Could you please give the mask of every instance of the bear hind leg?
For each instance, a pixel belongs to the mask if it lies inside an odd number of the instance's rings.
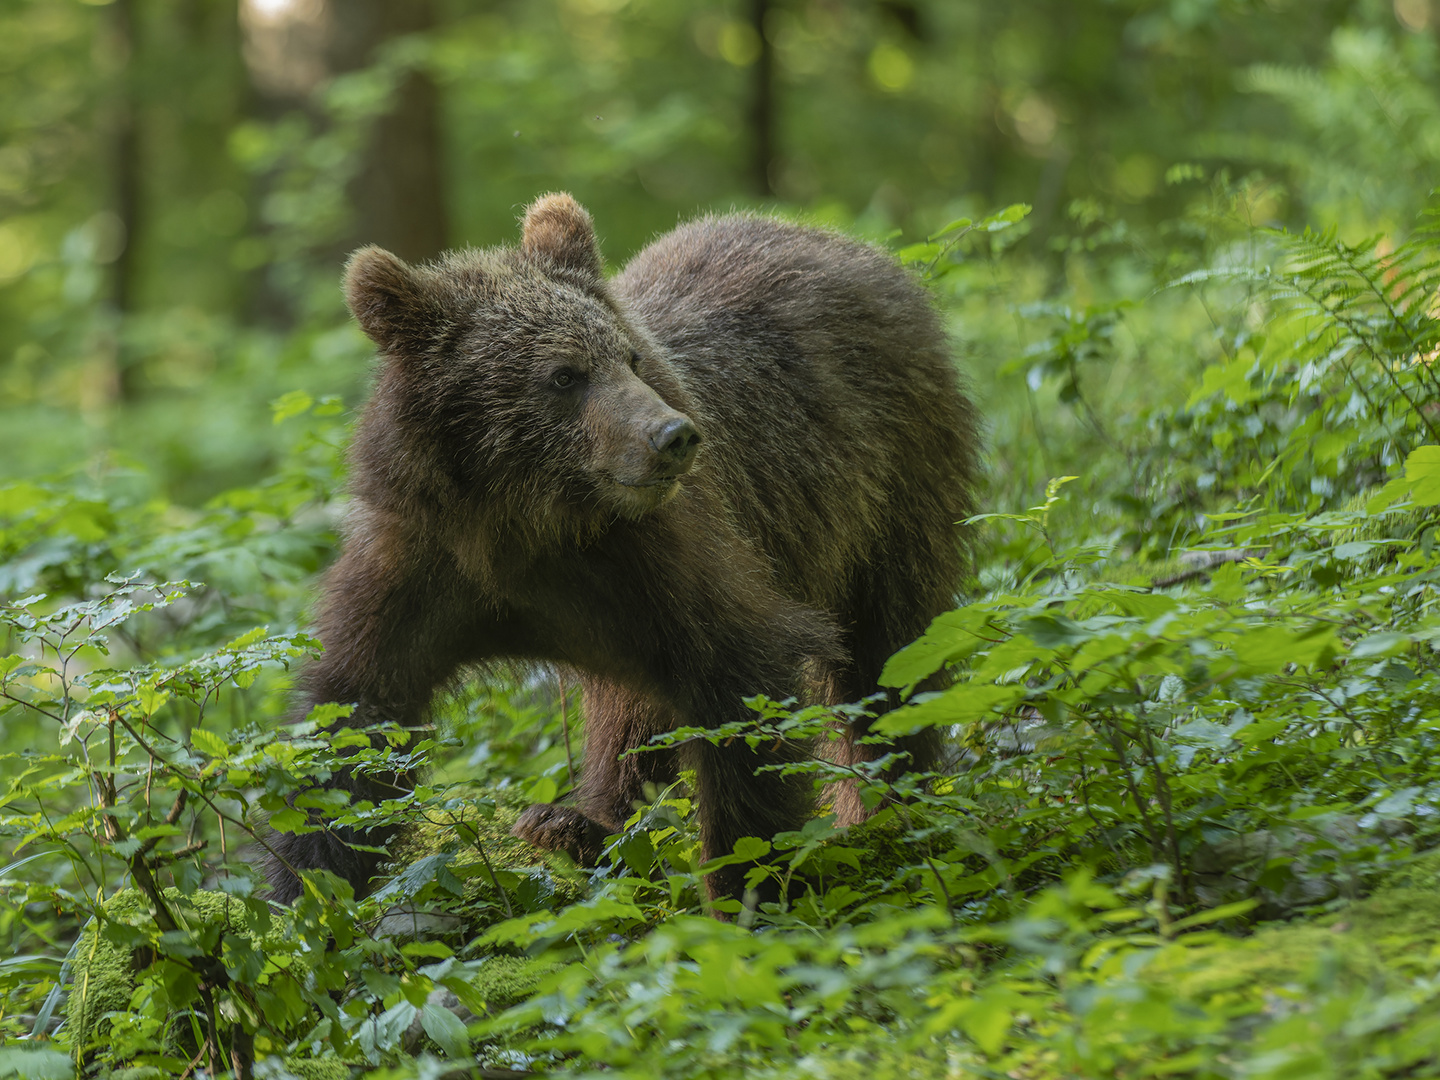
[[[845,620],[851,662],[830,678],[831,703],[855,702],[883,693],[870,709],[877,717],[901,705],[898,691],[879,686],[880,675],[889,657],[924,633],[933,617],[953,607],[956,601],[948,581],[959,578],[959,553],[949,559],[906,560],[863,583]],[[932,727],[882,743],[862,743],[874,720],[859,718],[825,749],[825,756],[842,765],[858,765],[897,751],[907,756],[885,772],[887,781],[905,772],[924,771],[934,768],[944,755],[941,731]],[[824,799],[832,805],[839,825],[854,825],[870,816],[861,798],[859,781],[845,781],[830,785]],[[923,683],[920,689],[940,689],[944,684],[943,677]]]

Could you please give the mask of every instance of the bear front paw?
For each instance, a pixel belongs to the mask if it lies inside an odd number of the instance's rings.
[[[511,834],[543,850],[566,852],[578,865],[589,867],[596,864],[603,849],[607,830],[574,808],[553,803],[531,805],[522,813]]]

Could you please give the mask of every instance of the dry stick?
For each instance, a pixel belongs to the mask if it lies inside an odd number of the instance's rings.
[[[202,982],[198,989],[206,1013],[205,1030],[205,1050],[212,1078],[220,1073],[221,1051],[216,1020],[216,1010],[213,992],[207,983]]]
[[[1242,563],[1252,555],[1251,549],[1240,549],[1232,551],[1218,552],[1214,558],[1203,564],[1167,577],[1153,580],[1150,587],[1152,589],[1169,587],[1202,577],[1208,576],[1212,571],[1227,564]],[[1267,549],[1261,549],[1253,554],[1263,555]]]
[[[566,752],[567,772],[570,785],[573,791],[575,785],[575,776],[568,720],[568,690],[566,678],[563,670],[558,670],[557,675],[560,697],[562,728]]]
[[[205,1047],[202,1045],[177,1080],[187,1080],[198,1065],[205,1052]]]

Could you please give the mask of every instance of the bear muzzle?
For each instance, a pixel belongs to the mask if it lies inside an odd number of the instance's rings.
[[[700,434],[688,417],[678,414],[664,421],[649,434],[648,445],[661,462],[657,483],[677,477],[688,471],[693,463],[701,440]]]

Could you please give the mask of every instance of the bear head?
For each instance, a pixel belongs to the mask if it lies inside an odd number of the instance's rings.
[[[379,379],[352,451],[354,494],[371,505],[406,515],[502,518],[529,533],[581,534],[617,517],[639,518],[674,498],[692,467],[700,441],[680,374],[644,326],[629,318],[607,289],[591,216],[567,194],[543,196],[526,210],[520,246],[449,253],[431,264],[411,266],[376,246],[362,248],[349,259],[343,284],[349,309],[381,353]]]

